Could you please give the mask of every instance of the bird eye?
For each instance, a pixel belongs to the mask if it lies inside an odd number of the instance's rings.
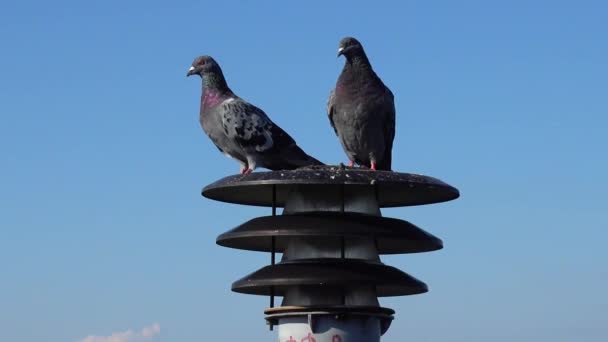
[[[204,59],[203,61],[202,59],[199,63],[199,65],[204,65],[205,63]]]

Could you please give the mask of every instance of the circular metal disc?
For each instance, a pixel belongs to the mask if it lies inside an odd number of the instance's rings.
[[[337,305],[333,306],[283,306],[264,309],[264,314],[269,315],[275,315],[295,313],[321,312],[334,313],[346,313],[353,312],[364,313],[381,314],[389,316],[394,315],[395,311],[390,308],[375,306],[356,306]]]
[[[423,293],[428,291],[426,284],[419,280],[398,269],[381,263],[352,259],[301,259],[299,260],[287,261],[274,265],[267,266],[233,283],[232,290],[240,293],[270,296],[274,295],[283,296],[288,288],[296,286],[330,287],[347,288],[357,288],[363,286],[375,286],[378,297],[410,295]]]
[[[337,186],[362,187],[375,188],[379,207],[392,207],[428,204],[452,200],[459,197],[459,190],[435,178],[421,175],[388,171],[375,171],[367,169],[338,166],[312,166],[293,170],[255,172],[245,175],[235,175],[226,177],[207,186],[202,191],[202,195],[211,199],[231,203],[262,206],[273,206],[273,198],[277,207],[283,207],[290,191],[296,186],[322,186],[330,189]]]
[[[283,252],[291,237],[349,238],[374,239],[379,254],[392,254],[426,252],[441,249],[443,245],[440,239],[410,223],[404,220],[375,216],[350,213],[324,213],[314,213],[259,217],[248,221],[227,232],[220,235],[217,239],[217,244],[225,247],[266,252],[271,252],[274,238],[274,247],[276,252]]]

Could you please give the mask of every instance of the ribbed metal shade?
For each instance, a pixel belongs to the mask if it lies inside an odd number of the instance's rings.
[[[271,328],[279,325],[279,341],[378,341],[391,324],[394,311],[380,306],[378,297],[413,295],[427,292],[429,287],[425,283],[398,269],[381,263],[381,255],[426,252],[441,249],[444,243],[437,237],[405,220],[383,217],[381,208],[430,204],[456,199],[460,195],[457,189],[433,177],[414,174],[346,167],[342,166],[316,166],[284,171],[256,172],[250,174],[228,176],[205,187],[201,195],[214,200],[239,204],[272,207],[272,215],[254,218],[218,236],[216,243],[226,247],[270,253],[270,264],[232,283],[232,291],[247,294],[270,296],[270,309],[266,310],[266,319]],[[275,308],[275,296],[282,296],[281,306]],[[277,253],[282,253],[281,261],[277,263]],[[281,214],[277,213],[277,208],[284,208]]]
[[[441,249],[443,245],[440,239],[410,223],[406,221],[392,218],[351,213],[340,213],[321,212],[315,213],[259,217],[248,221],[227,232],[220,235],[216,240],[219,245],[232,248],[267,252],[271,252],[273,247],[272,237],[275,237],[274,246],[276,252],[283,252],[291,238],[296,237],[339,238],[365,238],[374,239],[379,254],[392,254],[425,252]]]
[[[274,202],[277,207],[283,207],[290,191],[296,186],[310,186],[321,185],[328,189],[334,186],[365,187],[374,188],[377,194],[377,200],[380,207],[393,207],[419,205],[449,201],[459,197],[459,190],[435,178],[421,175],[388,171],[372,171],[364,169],[345,168],[326,166],[321,166],[288,171],[255,172],[247,175],[235,175],[226,177],[207,186],[202,191],[202,195],[211,199],[231,203],[262,206],[273,206]],[[273,202],[273,192],[275,196]]]
[[[232,290],[241,293],[261,295],[270,295],[274,293],[282,296],[289,287],[298,286],[315,286],[320,288],[325,287],[352,288],[364,286],[375,286],[378,297],[408,295],[424,293],[428,291],[426,284],[402,271],[396,268],[379,263],[352,259],[299,259],[265,267],[233,283]]]

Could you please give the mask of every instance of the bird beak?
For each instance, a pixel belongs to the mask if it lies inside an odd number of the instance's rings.
[[[343,56],[344,48],[345,47],[341,47],[338,49],[338,53],[337,57],[340,57],[342,54]]]
[[[195,74],[195,68],[196,67],[192,66],[188,69],[187,75],[186,75],[187,77]]]

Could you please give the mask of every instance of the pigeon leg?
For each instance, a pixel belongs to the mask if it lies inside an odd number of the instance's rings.
[[[242,174],[246,175],[252,173],[256,168],[256,163],[255,159],[247,157],[247,161],[243,166],[244,170]]]
[[[350,167],[354,167],[354,161],[350,160],[348,166]]]
[[[377,170],[376,166],[376,162],[373,162],[372,160],[371,165],[371,169],[375,171]]]
[[[240,166],[240,174],[245,174],[246,170],[248,169],[247,164],[243,163],[241,163]]]
[[[247,168],[244,172],[244,174],[248,174],[252,172],[256,169],[256,164],[257,164],[255,159],[250,157],[247,157]]]

